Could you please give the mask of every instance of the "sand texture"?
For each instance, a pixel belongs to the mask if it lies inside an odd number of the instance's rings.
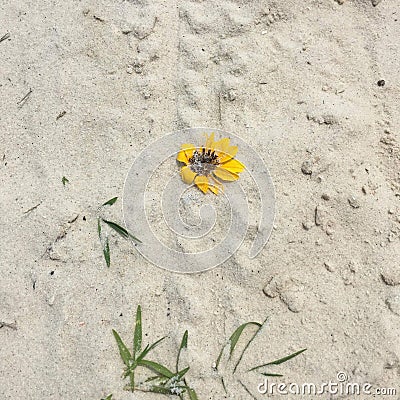
[[[136,305],[142,304],[145,343],[169,335],[151,357],[172,367],[183,332],[189,330],[189,346],[184,359],[191,367],[187,377],[201,399],[251,399],[242,384],[258,399],[268,397],[256,393],[263,376],[245,372],[250,367],[307,347],[306,353],[269,371],[283,374],[282,382],[327,382],[343,370],[351,381],[398,389],[396,395],[383,398],[400,399],[400,203],[400,12],[398,0],[313,0],[307,1],[183,0],[179,1],[119,0],[48,1],[3,0],[0,5],[0,39],[0,68],[0,201],[2,205],[0,237],[0,391],[2,400],[31,399],[99,400],[112,392],[115,400],[166,398],[160,395],[123,391],[123,365],[110,329],[116,329],[130,345]],[[97,233],[97,206],[117,195],[119,200],[105,211],[108,219],[121,222],[124,181],[134,159],[148,144],[179,128],[208,126],[235,133],[256,149],[269,169],[276,190],[276,217],[270,241],[256,258],[250,260],[244,247],[225,263],[209,272],[185,275],[163,270],[146,261],[128,242],[110,230],[111,268],[106,267]],[[224,343],[236,327],[249,320],[262,321],[269,315],[269,321],[248,350],[235,377],[227,378],[227,396],[212,366]],[[276,398],[299,399],[303,396],[277,396]]]

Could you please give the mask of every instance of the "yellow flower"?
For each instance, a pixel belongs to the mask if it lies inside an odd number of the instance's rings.
[[[230,146],[230,138],[224,138],[218,141],[214,141],[214,132],[210,136],[206,135],[206,142],[204,146],[197,148],[192,144],[182,144],[181,149],[177,156],[177,160],[185,164],[181,169],[181,175],[184,182],[188,184],[194,183],[204,194],[210,191],[216,194],[223,189],[223,185],[221,181],[234,181],[239,179],[239,173],[245,169],[244,165],[234,158],[238,151],[238,146]]]

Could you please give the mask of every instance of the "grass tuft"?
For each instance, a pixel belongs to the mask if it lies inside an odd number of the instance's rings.
[[[241,325],[236,329],[230,337],[226,345],[222,349],[215,364],[217,372],[226,346],[229,345],[229,356],[227,362],[229,362],[241,337],[245,330],[252,327],[256,327],[256,329],[252,336],[247,341],[233,369],[232,376],[236,373],[238,367],[245,353],[249,348],[251,344],[265,325],[268,319],[267,317],[263,323],[253,322],[255,321],[248,322]],[[259,365],[251,368],[248,372],[254,371],[272,365],[279,365],[303,353],[307,349],[303,349],[294,353],[274,361]],[[277,377],[281,377],[284,375],[271,373],[263,371],[259,372],[264,376]],[[225,383],[224,376],[220,376],[222,385],[227,394],[227,388]],[[254,397],[244,385],[239,381],[248,393],[254,398]]]
[[[176,371],[174,372],[161,363],[146,358],[152,350],[166,338],[164,337],[151,344],[146,345],[142,350],[142,340],[143,336],[142,327],[142,314],[140,304],[136,312],[134,332],[133,333],[133,344],[131,352],[116,331],[112,330],[122,360],[125,366],[123,378],[129,378],[129,384],[123,388],[133,392],[136,390],[161,394],[178,396],[182,399],[188,398],[190,400],[198,400],[195,390],[188,385],[186,379],[186,375],[190,368],[189,366],[179,370],[179,360],[182,350],[187,348],[188,336],[188,332],[185,331],[178,353],[176,361]],[[142,382],[136,382],[135,377],[135,373],[138,368],[143,368],[151,374]]]

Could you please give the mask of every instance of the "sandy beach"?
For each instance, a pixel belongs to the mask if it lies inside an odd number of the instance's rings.
[[[315,395],[313,399],[400,399],[400,111],[400,8],[397,0],[226,1],[200,0],[49,1],[5,0],[0,3],[0,157],[1,211],[0,328],[0,391],[3,400],[30,399],[100,400],[111,394],[113,400],[168,398],[162,394],[124,390],[123,365],[112,330],[116,330],[131,349],[137,305],[142,308],[143,346],[167,336],[151,353],[151,359],[173,369],[183,333],[188,330],[188,345],[182,355],[182,366],[191,366],[185,377],[200,399],[310,399],[309,394],[263,394],[257,389],[266,377],[249,369],[306,348],[305,352],[284,363],[270,366],[268,371],[284,377],[268,377],[269,382],[324,384],[344,373],[345,381],[371,385],[371,395]],[[191,127],[207,127],[236,135],[258,153],[269,172],[275,191],[275,217],[268,242],[255,258],[249,258],[249,248],[259,220],[256,213],[241,247],[226,262],[205,272],[182,274],[160,268],[147,260],[131,242],[103,223],[103,244],[98,237],[98,217],[124,225],[124,183],[134,161],[148,147],[157,161],[162,156],[155,146],[168,134]],[[216,371],[216,359],[234,330],[246,321],[262,322],[269,318],[247,349],[234,375],[231,368],[255,328],[247,327],[230,362],[225,351],[221,368]],[[168,172],[179,173],[174,158],[158,170],[149,185],[149,225],[160,227],[158,192]],[[184,205],[191,221],[205,200],[219,201],[224,210],[223,197],[193,189]],[[192,244],[178,241],[160,228],[164,242],[191,253],[212,243]],[[228,226],[222,220],[211,239],[218,242]],[[104,238],[108,238],[111,262],[108,268],[103,254]],[[246,188],[246,173],[238,181],[225,185],[227,194],[238,183]],[[253,159],[239,144],[237,160]],[[142,231],[133,223],[127,227],[140,239]],[[119,198],[112,206],[99,207],[114,196]],[[384,388],[395,389],[387,395],[375,391]],[[257,196],[250,202],[257,212]],[[223,374],[227,391],[220,383]]]

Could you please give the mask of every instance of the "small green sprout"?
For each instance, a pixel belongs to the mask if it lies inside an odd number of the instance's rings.
[[[110,253],[110,248],[108,235],[103,235],[103,230],[102,228],[104,224],[116,232],[122,237],[127,240],[131,239],[132,240],[138,243],[142,243],[141,241],[129,232],[124,228],[116,223],[105,219],[98,215],[97,222],[97,227],[99,239],[102,245],[103,252],[104,258],[106,262],[107,267],[110,267],[111,260]],[[99,207],[98,211],[99,215],[103,207],[107,206],[111,206],[117,201],[118,197],[114,197],[109,200],[105,202]]]
[[[196,392],[188,385],[185,376],[191,367],[180,369],[179,361],[182,350],[187,348],[188,332],[185,332],[179,349],[174,372],[165,366],[161,364],[146,358],[155,347],[165,339],[165,336],[150,345],[146,345],[143,349],[142,340],[142,321],[141,308],[139,304],[137,308],[132,350],[129,350],[119,335],[115,330],[112,331],[118,347],[121,358],[125,366],[123,378],[129,378],[129,384],[123,388],[133,392],[136,390],[161,394],[178,396],[183,400],[187,394],[189,400],[198,400]],[[143,382],[136,382],[136,370],[141,367],[152,373]]]
[[[255,327],[255,331],[247,342],[234,366],[232,374],[236,374],[235,373],[245,353],[248,349],[253,341],[257,336],[265,325],[268,319],[266,319],[263,323],[255,322],[254,321],[245,323],[239,326],[230,337],[226,345],[222,349],[215,364],[215,369],[218,370],[226,346],[229,345],[229,351],[228,362],[229,362],[243,332],[249,328]],[[256,371],[271,365],[279,365],[303,353],[306,349],[301,350],[280,359],[250,368],[247,372]],[[282,377],[282,374],[275,374],[262,371],[261,374],[265,376],[276,377]],[[255,398],[244,384],[239,379],[239,382],[248,394]],[[227,390],[223,376],[221,376],[221,382],[226,394]]]

